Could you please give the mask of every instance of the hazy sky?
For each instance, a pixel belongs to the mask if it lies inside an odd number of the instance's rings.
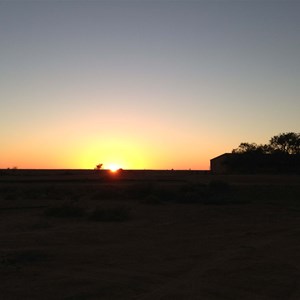
[[[185,169],[209,169],[209,159],[235,148],[242,142],[267,143],[271,137],[281,132],[300,132],[300,1],[245,0],[235,1],[186,1],[125,1],[56,1],[52,0],[28,1],[0,1],[0,168],[14,167],[25,168],[92,168],[98,163],[104,163],[104,168],[113,162],[124,168]]]

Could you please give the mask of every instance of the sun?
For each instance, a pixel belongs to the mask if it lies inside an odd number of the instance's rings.
[[[120,168],[121,167],[117,164],[109,164],[108,169],[112,172],[117,172]]]

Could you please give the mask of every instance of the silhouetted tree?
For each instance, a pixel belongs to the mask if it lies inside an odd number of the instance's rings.
[[[269,144],[262,144],[258,145],[255,143],[247,143],[245,142],[240,144],[238,148],[232,150],[232,153],[241,154],[247,153],[268,154],[278,153],[291,154],[300,154],[300,133],[288,132],[290,133],[282,133],[275,136],[271,138]]]
[[[255,143],[241,143],[238,148],[232,150],[232,153],[242,154],[245,153],[263,153],[265,154],[270,153],[271,150],[269,145],[261,145],[263,144],[258,145]]]
[[[102,168],[103,164],[98,164],[97,166],[96,164],[95,170],[100,170]]]
[[[272,146],[273,152],[277,152],[289,154],[300,154],[300,133],[289,132],[287,133],[282,133],[275,136],[271,138],[270,143],[271,148]]]
[[[257,148],[257,144],[255,143],[249,143],[243,142],[245,143],[241,143],[238,148],[232,150],[232,153],[241,153],[252,152],[256,150]]]

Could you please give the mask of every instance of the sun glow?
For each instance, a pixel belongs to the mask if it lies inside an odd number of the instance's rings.
[[[108,168],[111,172],[115,172],[119,170],[120,168],[120,166],[116,164],[109,164]]]

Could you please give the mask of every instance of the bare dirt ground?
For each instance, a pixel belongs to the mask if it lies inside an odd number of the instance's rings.
[[[267,180],[264,184],[256,185],[259,181],[253,175],[245,188],[246,177],[235,178],[235,182],[229,182],[230,190],[217,191],[218,196],[205,188],[209,180],[201,174],[198,184],[186,182],[168,182],[157,192],[156,186],[161,183],[138,181],[133,183],[114,181],[101,183],[77,182],[45,182],[0,181],[0,299],[62,299],[66,300],[105,299],[206,299],[288,299],[295,300],[300,299],[300,176],[286,177],[278,183],[278,177]],[[94,220],[90,216],[95,209],[121,208],[130,214],[123,219]],[[66,205],[80,207],[82,215],[60,216],[47,212],[50,208]],[[244,183],[239,185],[236,180]]]

